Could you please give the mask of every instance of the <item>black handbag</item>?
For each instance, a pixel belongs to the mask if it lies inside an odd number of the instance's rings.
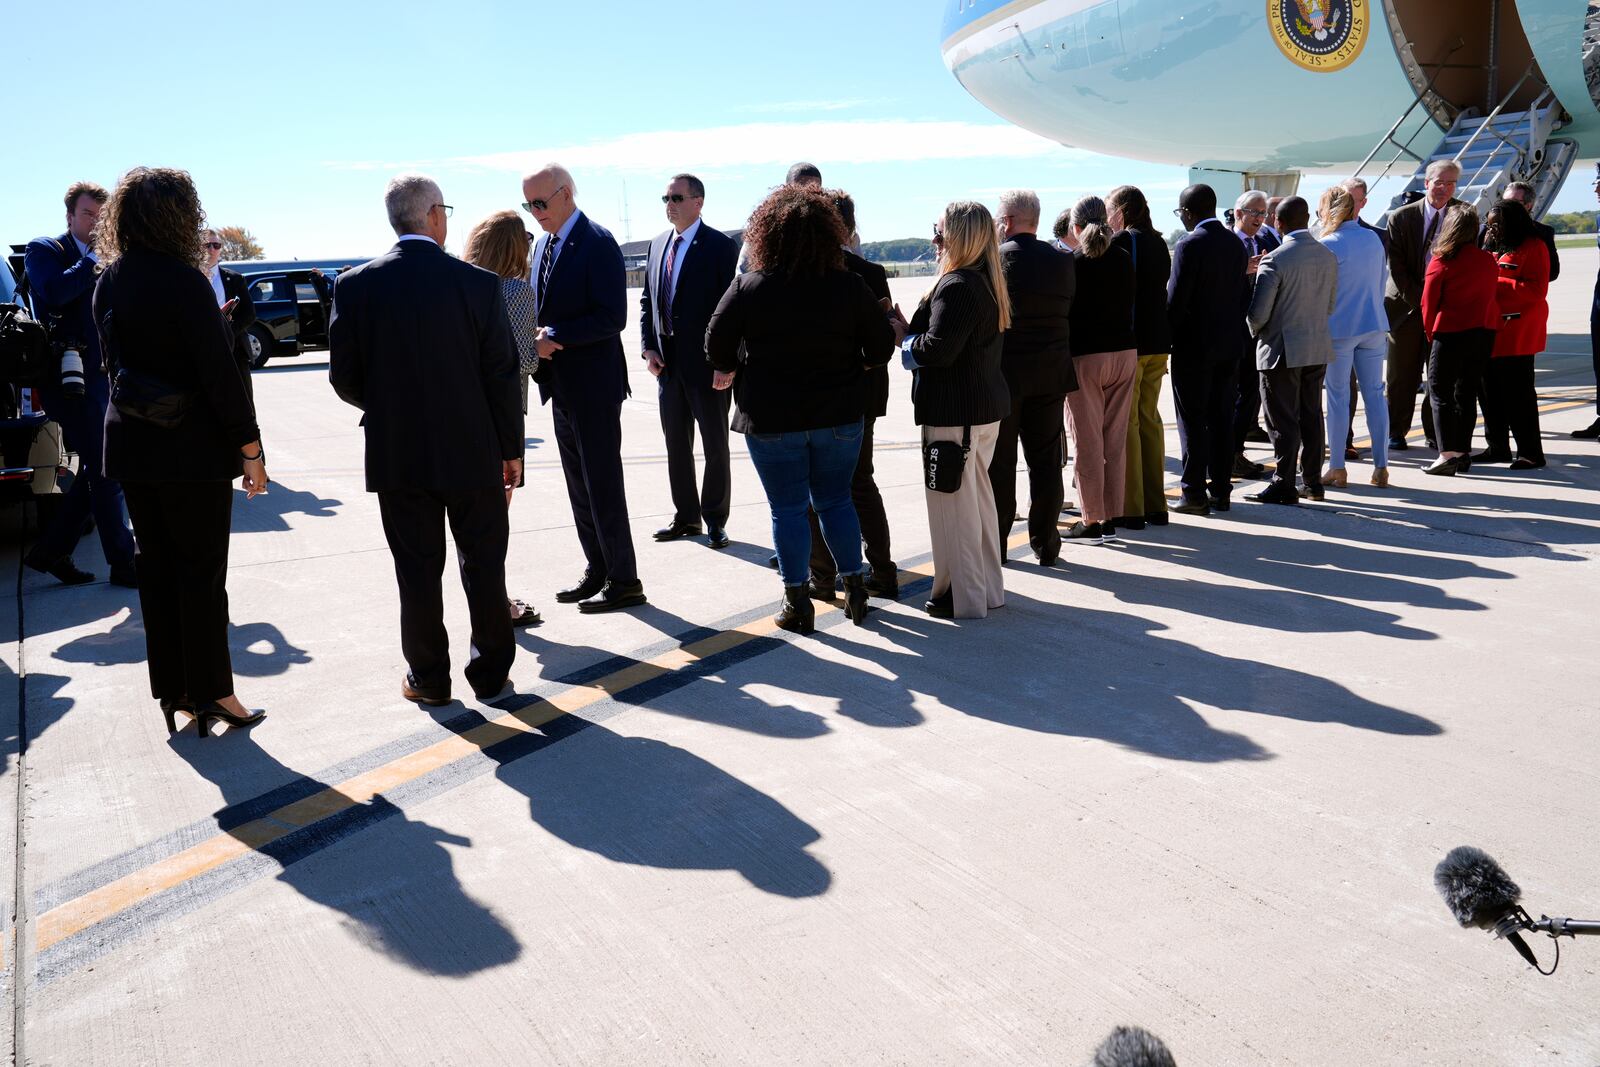
[[[958,444],[953,441],[935,441],[923,445],[924,475],[926,488],[943,493],[955,493],[960,490],[965,460],[970,451],[971,429],[969,425],[963,427],[962,441]]]
[[[113,372],[110,387],[110,403],[122,416],[166,429],[178,428],[183,423],[193,402],[195,392],[181,390],[154,376],[120,366],[112,314],[108,312],[100,325],[107,367]]]

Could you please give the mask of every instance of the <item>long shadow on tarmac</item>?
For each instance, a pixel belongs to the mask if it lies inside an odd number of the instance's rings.
[[[364,944],[413,969],[436,975],[462,976],[513,962],[521,955],[521,943],[490,909],[469,896],[456,876],[447,846],[471,847],[471,841],[407,816],[398,803],[380,794],[275,840],[253,846],[255,854],[282,867],[276,879],[310,900],[346,915],[346,928]],[[235,831],[250,844],[249,831],[240,829],[262,817],[262,798],[238,783],[289,780],[301,795],[312,796],[329,788],[326,784],[298,774],[257,746],[249,736],[221,736],[203,742],[186,730],[168,741],[170,749],[220,790],[227,804],[217,814],[218,830]],[[255,878],[249,869],[223,868],[240,886]],[[344,844],[342,839],[380,824],[383,832]],[[208,899],[234,888],[224,881],[206,892]]]
[[[287,531],[291,528],[286,516],[292,514],[302,514],[311,518],[323,518],[336,517],[336,509],[343,506],[343,500],[321,497],[313,492],[290,488],[275,480],[265,495],[247,501],[242,494],[234,494],[232,530],[235,534]]]
[[[234,674],[249,677],[265,677],[281,674],[293,667],[311,662],[313,657],[306,651],[290,643],[276,625],[265,622],[254,622],[241,625],[230,624],[228,640]],[[104,634],[90,634],[62,645],[53,654],[53,658],[67,662],[100,665],[138,663],[146,659],[146,645],[142,617],[137,610]]]

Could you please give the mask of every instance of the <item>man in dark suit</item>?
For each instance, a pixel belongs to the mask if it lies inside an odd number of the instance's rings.
[[[1502,198],[1519,202],[1526,208],[1533,223],[1535,231],[1546,246],[1550,259],[1550,282],[1556,281],[1560,272],[1560,261],[1554,228],[1537,219],[1536,195],[1532,185],[1525,182],[1518,181],[1508,184]]]
[[[1271,484],[1249,498],[1262,503],[1297,505],[1296,470],[1299,466],[1305,481],[1305,496],[1323,500],[1321,477],[1324,443],[1323,390],[1326,367],[1334,355],[1329,323],[1335,304],[1338,278],[1338,258],[1309,234],[1310,210],[1304,198],[1287,197],[1277,211],[1286,238],[1280,247],[1260,261],[1247,316],[1248,328],[1255,339],[1262,397],[1277,462]]]
[[[1266,436],[1259,424],[1261,404],[1260,379],[1256,364],[1254,345],[1246,334],[1241,351],[1234,421],[1235,456],[1232,462],[1232,475],[1239,478],[1260,478],[1265,468],[1248,459],[1244,450],[1247,442],[1264,440]],[[1234,206],[1232,228],[1247,253],[1247,273],[1253,281],[1260,259],[1281,244],[1279,237],[1265,227],[1269,199],[1265,191],[1251,190],[1241,195]]]
[[[1189,187],[1181,194],[1178,215],[1188,233],[1176,246],[1168,289],[1168,310],[1172,333],[1172,382],[1180,439],[1182,501],[1173,509],[1184,514],[1208,514],[1211,509],[1230,509],[1232,460],[1235,456],[1233,422],[1241,347],[1244,343],[1248,258],[1243,243],[1216,218],[1217,204],[1215,190],[1204,184]]]
[[[330,381],[339,396],[364,412],[366,486],[377,494],[385,534],[393,556],[400,596],[402,649],[409,669],[401,685],[405,699],[437,707],[450,701],[449,639],[443,621],[441,577],[445,561],[445,521],[452,531],[471,620],[471,655],[464,673],[477,697],[490,701],[506,689],[515,651],[503,572],[509,537],[506,499],[521,477],[524,440],[517,358],[498,277],[443,252],[449,209],[431,178],[403,174],[391,180],[384,196],[388,219],[399,240],[389,252],[338,277],[330,333]]]
[[[1447,208],[1460,202],[1453,197],[1462,168],[1452,160],[1436,160],[1426,168],[1424,197],[1391,213],[1389,220],[1389,276],[1384,297],[1390,330],[1386,384],[1390,423],[1390,451],[1405,451],[1429,350],[1422,323],[1420,305],[1426,269]],[[1421,422],[1430,447],[1436,446],[1431,404],[1423,400]]]
[[[249,327],[256,322],[257,316],[248,286],[241,274],[219,265],[224,246],[221,233],[213,228],[202,231],[205,258],[203,264],[220,308],[226,309],[225,313],[233,334],[235,356],[244,372],[247,389],[251,385],[249,374],[251,363],[248,334]]]
[[[567,169],[551,163],[523,180],[524,205],[544,232],[532,251],[537,333],[535,344],[541,363],[536,379],[543,401],[552,404],[554,430],[586,569],[576,585],[555,594],[559,603],[576,603],[584,613],[605,612],[645,604],[646,598],[638,574],[627,509],[621,452],[621,404],[630,391],[621,334],[627,323],[625,267],[614,236],[577,209],[575,183]]]
[[[109,401],[109,382],[103,367],[99,335],[91,307],[98,263],[91,247],[92,232],[109,193],[92,182],[74,182],[65,196],[68,231],[55,238],[42,237],[29,242],[25,254],[25,273],[35,311],[49,324],[52,343],[58,352],[69,346],[82,360],[83,390],[81,395],[68,395],[58,374],[39,390],[46,411],[61,427],[67,447],[78,454],[81,468],[24,561],[28,566],[72,585],[92,581],[94,575],[77,567],[71,556],[87,519],[92,513],[112,583],[130,588],[137,585],[134,563],[135,542],[126,517],[123,495],[117,481],[102,476],[103,428]]]
[[[731,480],[728,421],[731,392],[714,390],[705,351],[705,336],[710,317],[737,271],[738,247],[727,235],[703,223],[704,185],[691,173],[673,176],[663,197],[671,227],[651,241],[639,316],[644,360],[658,382],[659,412],[667,450],[669,482],[675,511],[673,521],[654,535],[656,541],[667,541],[702,532],[702,517],[711,547],[721,549],[730,544],[725,528],[731,505]],[[703,482],[697,494],[694,467],[694,442],[697,425],[705,454]]]
[[[898,599],[898,568],[892,556],[890,529],[882,497],[876,484],[873,451],[875,421],[886,414],[889,391],[889,372],[886,364],[868,367],[865,377],[866,399],[864,409],[862,440],[851,482],[851,495],[861,529],[864,556],[870,568],[863,584],[871,597]],[[834,601],[837,589],[837,565],[829,551],[815,509],[807,507],[811,526],[810,595],[815,599]],[[886,311],[892,305],[886,269],[865,259],[846,247],[844,251],[845,268],[862,279]],[[857,234],[854,199],[843,190],[833,190],[830,194],[852,239]]]
[[[1049,567],[1058,559],[1061,542],[1058,521],[1064,499],[1062,471],[1063,405],[1067,394],[1078,388],[1071,354],[1069,320],[1075,289],[1074,258],[1036,237],[1042,209],[1036,194],[1025,189],[1002,193],[995,225],[1001,238],[1000,255],[1012,311],[1011,327],[1003,334],[1002,370],[1011,394],[1010,414],[1000,422],[998,439],[989,468],[1003,551],[1016,515],[1017,454],[1019,438],[1030,484],[1028,527],[1030,544],[1040,564]]]

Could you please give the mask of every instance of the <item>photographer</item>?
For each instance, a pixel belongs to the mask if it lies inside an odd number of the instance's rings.
[[[110,393],[90,304],[96,281],[97,261],[91,247],[93,231],[109,193],[92,182],[76,182],[65,193],[68,231],[56,238],[42,237],[28,243],[24,265],[35,309],[49,327],[51,342],[60,363],[60,371],[41,391],[45,410],[62,427],[67,447],[79,455],[79,471],[54,516],[24,560],[32,569],[51,574],[67,585],[93,581],[93,575],[76,567],[71,554],[92,511],[113,584],[135,588],[134,540],[125,516],[123,496],[118,482],[102,477],[103,427]]]

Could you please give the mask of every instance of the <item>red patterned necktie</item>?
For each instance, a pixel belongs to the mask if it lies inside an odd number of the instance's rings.
[[[672,331],[672,320],[671,315],[673,270],[677,252],[683,241],[683,236],[678,234],[666,254],[662,272],[661,290],[659,299],[661,311],[662,332],[669,337]]]

